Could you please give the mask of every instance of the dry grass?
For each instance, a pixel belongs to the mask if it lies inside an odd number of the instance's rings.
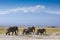
[[[46,28],[46,32],[47,34],[51,34],[56,32],[60,32],[60,28]],[[5,34],[7,30],[7,28],[2,28],[1,26],[0,30],[0,34]],[[19,32],[20,32],[24,31],[22,30],[26,28],[20,27],[19,28]],[[39,28],[36,28],[36,32],[37,30]]]
[[[60,32],[60,28],[46,28],[47,34],[52,34],[53,33]]]

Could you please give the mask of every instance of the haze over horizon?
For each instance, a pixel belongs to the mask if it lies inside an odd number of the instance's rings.
[[[21,26],[19,25],[24,25],[27,26],[25,25],[34,26],[40,26],[38,25],[45,26],[43,25],[48,26],[60,26],[60,0],[0,0],[0,26],[7,26],[12,25],[16,25]]]

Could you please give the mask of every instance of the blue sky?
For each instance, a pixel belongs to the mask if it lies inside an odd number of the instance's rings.
[[[24,26],[28,25],[29,26],[34,26],[32,25],[36,26],[40,26],[38,25],[43,26],[60,26],[60,0],[0,0],[0,26],[7,26],[12,25],[12,26],[16,25],[19,26],[24,25]]]

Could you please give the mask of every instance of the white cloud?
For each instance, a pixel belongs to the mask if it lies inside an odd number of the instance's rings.
[[[43,12],[53,14],[60,14],[60,11],[48,11],[46,7],[45,9],[45,6],[40,5],[36,5],[36,6],[24,7],[18,7],[14,9],[4,10],[6,11],[0,11],[0,14],[8,14],[14,12],[18,13],[18,12],[22,13],[20,12],[26,13],[33,12],[31,13],[39,12]]]
[[[21,12],[25,13],[30,12],[35,12],[40,11],[46,8],[44,7],[46,6],[37,5],[36,6],[30,7],[17,7],[17,8],[4,11],[0,11],[0,14],[8,14],[12,12]]]
[[[45,11],[46,13],[55,14],[60,14],[60,11]]]

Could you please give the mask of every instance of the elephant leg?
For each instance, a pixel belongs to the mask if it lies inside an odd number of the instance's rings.
[[[22,34],[26,34],[26,31],[24,29]]]
[[[42,35],[42,33],[39,34]]]
[[[10,32],[6,32],[6,36],[7,34],[10,35]]]
[[[10,35],[10,32],[7,34]]]
[[[28,33],[27,31],[24,32],[26,36]]]
[[[42,34],[45,35],[45,33]]]
[[[26,35],[29,33],[25,32],[25,36]]]
[[[6,32],[6,36],[8,33],[9,32]]]
[[[13,31],[12,34],[13,36]]]
[[[7,33],[6,34],[7,36]]]
[[[33,34],[34,36],[34,31]]]
[[[17,35],[16,31],[15,30],[15,35]]]
[[[9,32],[6,32],[6,36],[8,33]]]
[[[26,32],[21,33],[24,34]]]
[[[38,35],[39,35],[39,32],[35,33]]]
[[[42,35],[44,35],[44,33],[39,33]]]

